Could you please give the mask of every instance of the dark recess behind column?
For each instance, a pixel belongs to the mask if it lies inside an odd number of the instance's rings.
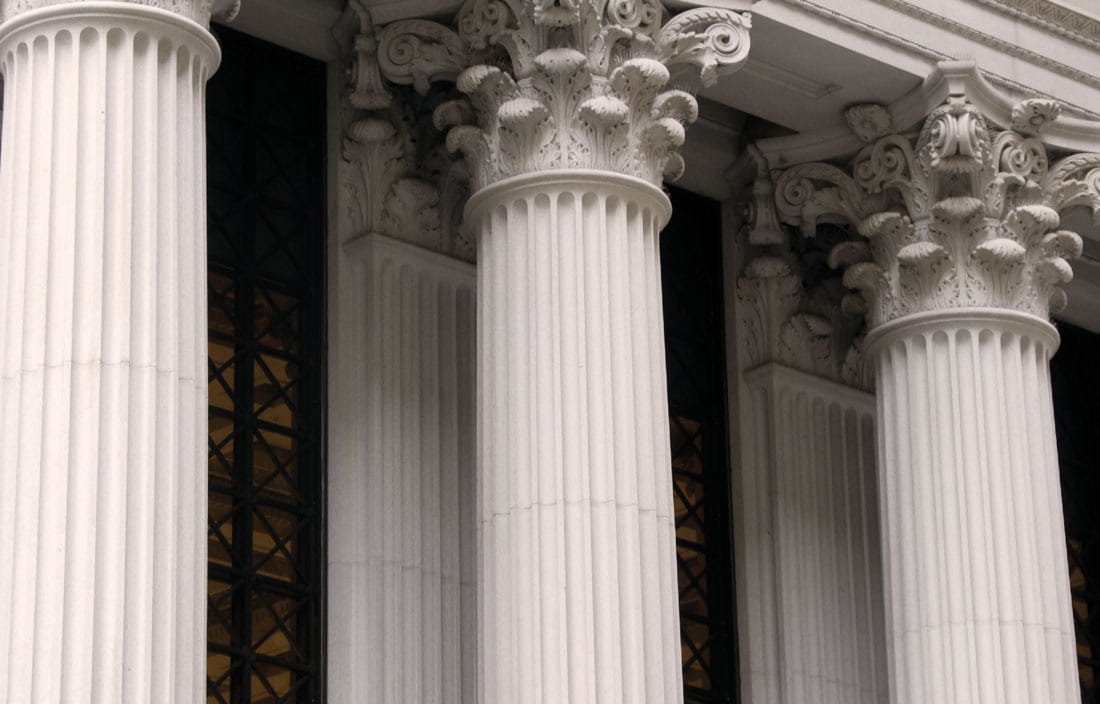
[[[1065,324],[1059,324],[1062,343],[1051,364],[1052,386],[1060,470],[1065,516],[1083,703],[1100,704],[1100,335]]]
[[[325,140],[326,72],[323,64],[225,28],[213,28],[223,51],[223,63],[208,85],[207,107],[210,389],[208,681],[207,704],[319,704],[324,701],[324,580],[325,230]]]
[[[737,703],[739,690],[730,523],[729,463],[720,205],[716,201],[672,188],[673,215],[661,238],[662,275],[674,495],[677,529],[677,556],[681,611],[681,634],[685,682],[685,701],[692,704]]]

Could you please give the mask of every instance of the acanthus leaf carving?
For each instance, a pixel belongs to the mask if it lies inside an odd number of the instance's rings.
[[[873,388],[873,381],[860,353],[863,308],[851,305],[853,300],[862,302],[861,298],[844,294],[838,275],[829,273],[829,267],[845,257],[862,259],[868,248],[866,243],[845,238],[823,257],[821,244],[815,245],[817,265],[812,254],[800,254],[774,214],[774,203],[760,200],[758,194],[773,192],[770,181],[761,159],[753,186],[754,206],[746,227],[746,244],[753,251],[736,285],[740,351],[743,365],[746,369],[769,363],[775,363],[866,390]],[[832,228],[830,241],[837,237],[849,237],[839,228]],[[772,226],[763,223],[774,223],[776,232],[763,236]]]
[[[786,170],[777,178],[776,205],[781,219],[811,235],[818,222],[848,221],[868,240],[866,250],[846,243],[830,259],[831,265],[845,269],[844,284],[858,292],[872,328],[912,313],[955,308],[996,307],[1047,317],[1066,297],[1058,288],[1073,276],[1068,261],[1078,250],[1073,237],[1057,234],[1062,210],[1079,204],[1100,215],[1100,154],[1077,154],[1051,164],[1046,148],[1036,133],[1058,111],[1039,100],[1021,104],[1018,117],[1032,126],[1025,132],[1010,130],[995,132],[964,96],[955,95],[927,117],[918,136],[888,134],[862,150],[847,169],[828,164],[802,164]]]
[[[683,64],[695,66],[705,84],[743,64],[749,51],[749,15],[724,9],[695,8],[662,23],[666,11],[658,0],[467,0],[459,11],[455,29],[422,20],[399,21],[383,29],[379,40],[379,63],[384,76],[397,83],[414,85],[421,93],[434,81],[452,81],[467,98],[476,121],[456,121],[437,114],[436,124],[450,129],[447,144],[467,157],[475,189],[515,175],[553,169],[583,168],[611,170],[655,182],[678,176],[684,165],[678,151],[684,140],[684,127],[698,116],[694,97],[671,87],[668,65]]]
[[[418,90],[431,88],[428,79],[412,90],[387,86],[380,73],[378,43],[366,4],[355,0],[349,6],[359,19],[348,74],[348,94],[341,111],[344,128],[341,175],[344,206],[342,232],[350,239],[373,233],[383,234],[465,260],[474,259],[473,242],[460,228],[460,212],[467,195],[469,178],[464,166],[450,155],[438,133],[430,128],[422,134],[414,133],[433,110],[452,124],[472,119],[466,102],[441,99],[437,94],[422,98]],[[409,83],[414,84],[421,80],[409,74]]]

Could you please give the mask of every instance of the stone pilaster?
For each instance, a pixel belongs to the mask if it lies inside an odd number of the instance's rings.
[[[36,703],[197,702],[203,698],[206,632],[206,266],[204,86],[220,57],[208,29],[209,3],[17,2],[2,4],[0,63],[5,87],[0,172],[0,428],[0,694],[0,701]]]
[[[1058,286],[1073,276],[1066,259],[1081,253],[1079,236],[1058,228],[1061,209],[1077,204],[1100,210],[1100,155],[1079,154],[1052,162],[1040,137],[1044,125],[1058,116],[1054,106],[1031,101],[1013,111],[1013,130],[995,131],[963,95],[953,95],[927,118],[917,138],[889,134],[858,153],[849,172],[827,164],[805,164],[786,170],[775,183],[780,218],[812,230],[818,220],[848,220],[866,240],[841,243],[829,257],[854,292],[848,306],[866,309],[870,328],[866,344],[876,369],[881,498],[891,702],[1074,704],[1080,700],[1047,364],[1057,345],[1057,334],[1046,318],[1066,301]]]
[[[745,372],[741,397],[741,465],[739,469],[745,535],[738,540],[739,615],[745,697],[767,704],[816,704],[830,702],[877,704],[886,702],[887,688],[880,532],[878,524],[874,407],[873,395],[775,362]]]
[[[338,337],[347,353],[336,353],[332,399],[329,515],[330,525],[329,582],[333,616],[329,624],[328,698],[337,704],[365,701],[475,702],[476,575],[474,409],[475,273],[472,265],[374,233],[345,243],[336,272],[343,287]]]
[[[829,271],[825,260],[828,243],[849,236],[844,227],[822,226],[811,240],[795,236],[777,220],[772,183],[760,158],[752,191],[751,226],[737,248],[748,261],[729,299],[735,312],[738,368],[739,462],[734,464],[735,512],[740,518],[736,547],[743,696],[751,701],[772,704],[814,704],[828,702],[886,702],[887,692],[880,533],[878,519],[873,382],[861,355],[862,320],[841,306],[840,274]]]
[[[654,0],[468,0],[459,13],[455,29],[421,21],[399,22],[379,32],[379,59],[384,77],[426,93],[432,80],[453,80],[464,98],[443,103],[435,111],[435,124],[447,132],[447,146],[464,154],[473,186],[465,221],[476,234],[478,269],[478,424],[480,696],[481,702],[666,703],[682,701],[674,535],[657,237],[669,214],[668,200],[658,188],[662,176],[675,177],[684,167],[677,151],[698,108],[691,94],[671,88],[670,66],[696,65],[706,81],[743,63],[748,51],[748,16],[728,10],[694,9],[665,21],[665,8]]]
[[[365,3],[349,4],[350,81],[341,104],[342,157],[336,165],[338,210],[328,273],[332,290],[341,292],[331,302],[328,478],[329,594],[327,697],[332,704],[371,702],[476,703],[476,608],[475,380],[474,373],[476,278],[471,241],[455,226],[465,192],[464,163],[446,152],[441,135],[433,134],[427,107],[436,96],[423,97],[385,83],[378,72],[375,32]]]

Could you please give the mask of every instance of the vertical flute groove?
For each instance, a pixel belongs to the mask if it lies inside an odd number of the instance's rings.
[[[330,523],[362,529],[361,540],[335,543],[330,559],[330,597],[352,602],[330,626],[330,650],[343,658],[329,668],[340,672],[328,697],[336,704],[366,700],[397,704],[413,701],[474,704],[474,681],[465,662],[477,648],[477,634],[469,627],[474,609],[467,595],[476,554],[467,531],[475,521],[476,498],[472,492],[473,443],[463,435],[472,432],[474,317],[474,270],[470,265],[374,233],[345,243],[334,273],[354,294],[334,302],[351,350],[366,350],[365,357],[336,357],[332,401],[342,412],[332,418]],[[361,369],[347,376],[344,364]]]
[[[666,390],[662,350],[657,223],[667,205],[646,185],[610,186],[583,178],[575,183],[564,180],[517,189],[499,188],[496,196],[481,197],[479,257],[479,465],[481,492],[481,681],[485,700],[549,704],[680,702],[679,643]]]
[[[881,565],[874,560],[880,549],[876,501],[879,490],[874,468],[874,398],[864,392],[778,364],[766,364],[743,373],[747,395],[745,438],[751,452],[742,479],[747,504],[757,503],[759,532],[744,543],[754,553],[743,558],[746,567],[739,579],[748,586],[742,613],[753,619],[750,641],[770,650],[750,662],[749,680],[753,695],[775,704],[886,703],[888,693],[878,684],[886,680],[885,640],[880,632],[884,607],[880,592]],[[892,488],[884,483],[883,493],[887,498]]]
[[[137,5],[77,14],[60,6],[31,23],[9,22],[0,43],[5,75],[4,158],[0,171],[0,203],[13,204],[0,218],[8,246],[0,277],[1,379],[0,422],[11,431],[0,442],[3,469],[0,538],[13,544],[11,553],[0,550],[13,575],[1,577],[0,699],[37,704],[104,704],[121,701],[191,702],[201,697],[205,636],[204,580],[205,494],[205,458],[198,441],[182,446],[183,432],[205,440],[205,313],[182,320],[180,306],[204,310],[205,256],[197,267],[193,258],[205,252],[205,218],[193,216],[205,203],[196,197],[205,187],[201,114],[187,108],[206,86],[174,62],[179,57],[213,67],[217,49],[207,31]],[[158,48],[169,57],[158,71]]]
[[[898,510],[906,512],[911,498],[890,489],[883,494],[883,519],[886,541],[888,599],[894,604],[940,604],[935,608],[894,608],[890,613],[890,664],[899,704],[936,700],[947,703],[1054,702],[1068,704],[1076,695],[1076,672],[1060,663],[1075,661],[1067,572],[1063,561],[1064,541],[1054,448],[1047,362],[1058,341],[1046,324],[1029,316],[982,311],[897,324],[875,341],[883,409],[881,439],[887,449],[881,478],[888,488],[902,481],[921,488],[920,511],[910,511],[899,521]],[[906,449],[906,437],[922,442],[915,456]],[[906,551],[913,543],[937,546],[935,550]],[[927,668],[930,656],[936,660],[932,678]]]

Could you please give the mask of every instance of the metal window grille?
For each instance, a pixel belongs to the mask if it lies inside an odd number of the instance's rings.
[[[1100,395],[1100,376],[1096,372],[1096,360],[1100,358],[1100,336],[1065,324],[1059,326],[1062,343],[1051,364],[1054,409],[1067,538],[1074,621],[1076,633],[1079,670],[1083,703],[1090,704],[1100,703],[1100,511],[1100,439],[1096,432],[1096,400]]]
[[[323,485],[324,187],[325,77],[323,65],[232,31],[218,29],[224,62],[209,84],[207,108],[208,138],[209,478],[207,704],[297,704],[323,701]]]
[[[739,689],[733,605],[732,556],[730,532],[728,475],[729,471],[724,338],[720,207],[716,202],[684,192],[672,190],[673,216],[662,235],[661,249],[674,499],[685,702],[696,704],[737,702]]]

